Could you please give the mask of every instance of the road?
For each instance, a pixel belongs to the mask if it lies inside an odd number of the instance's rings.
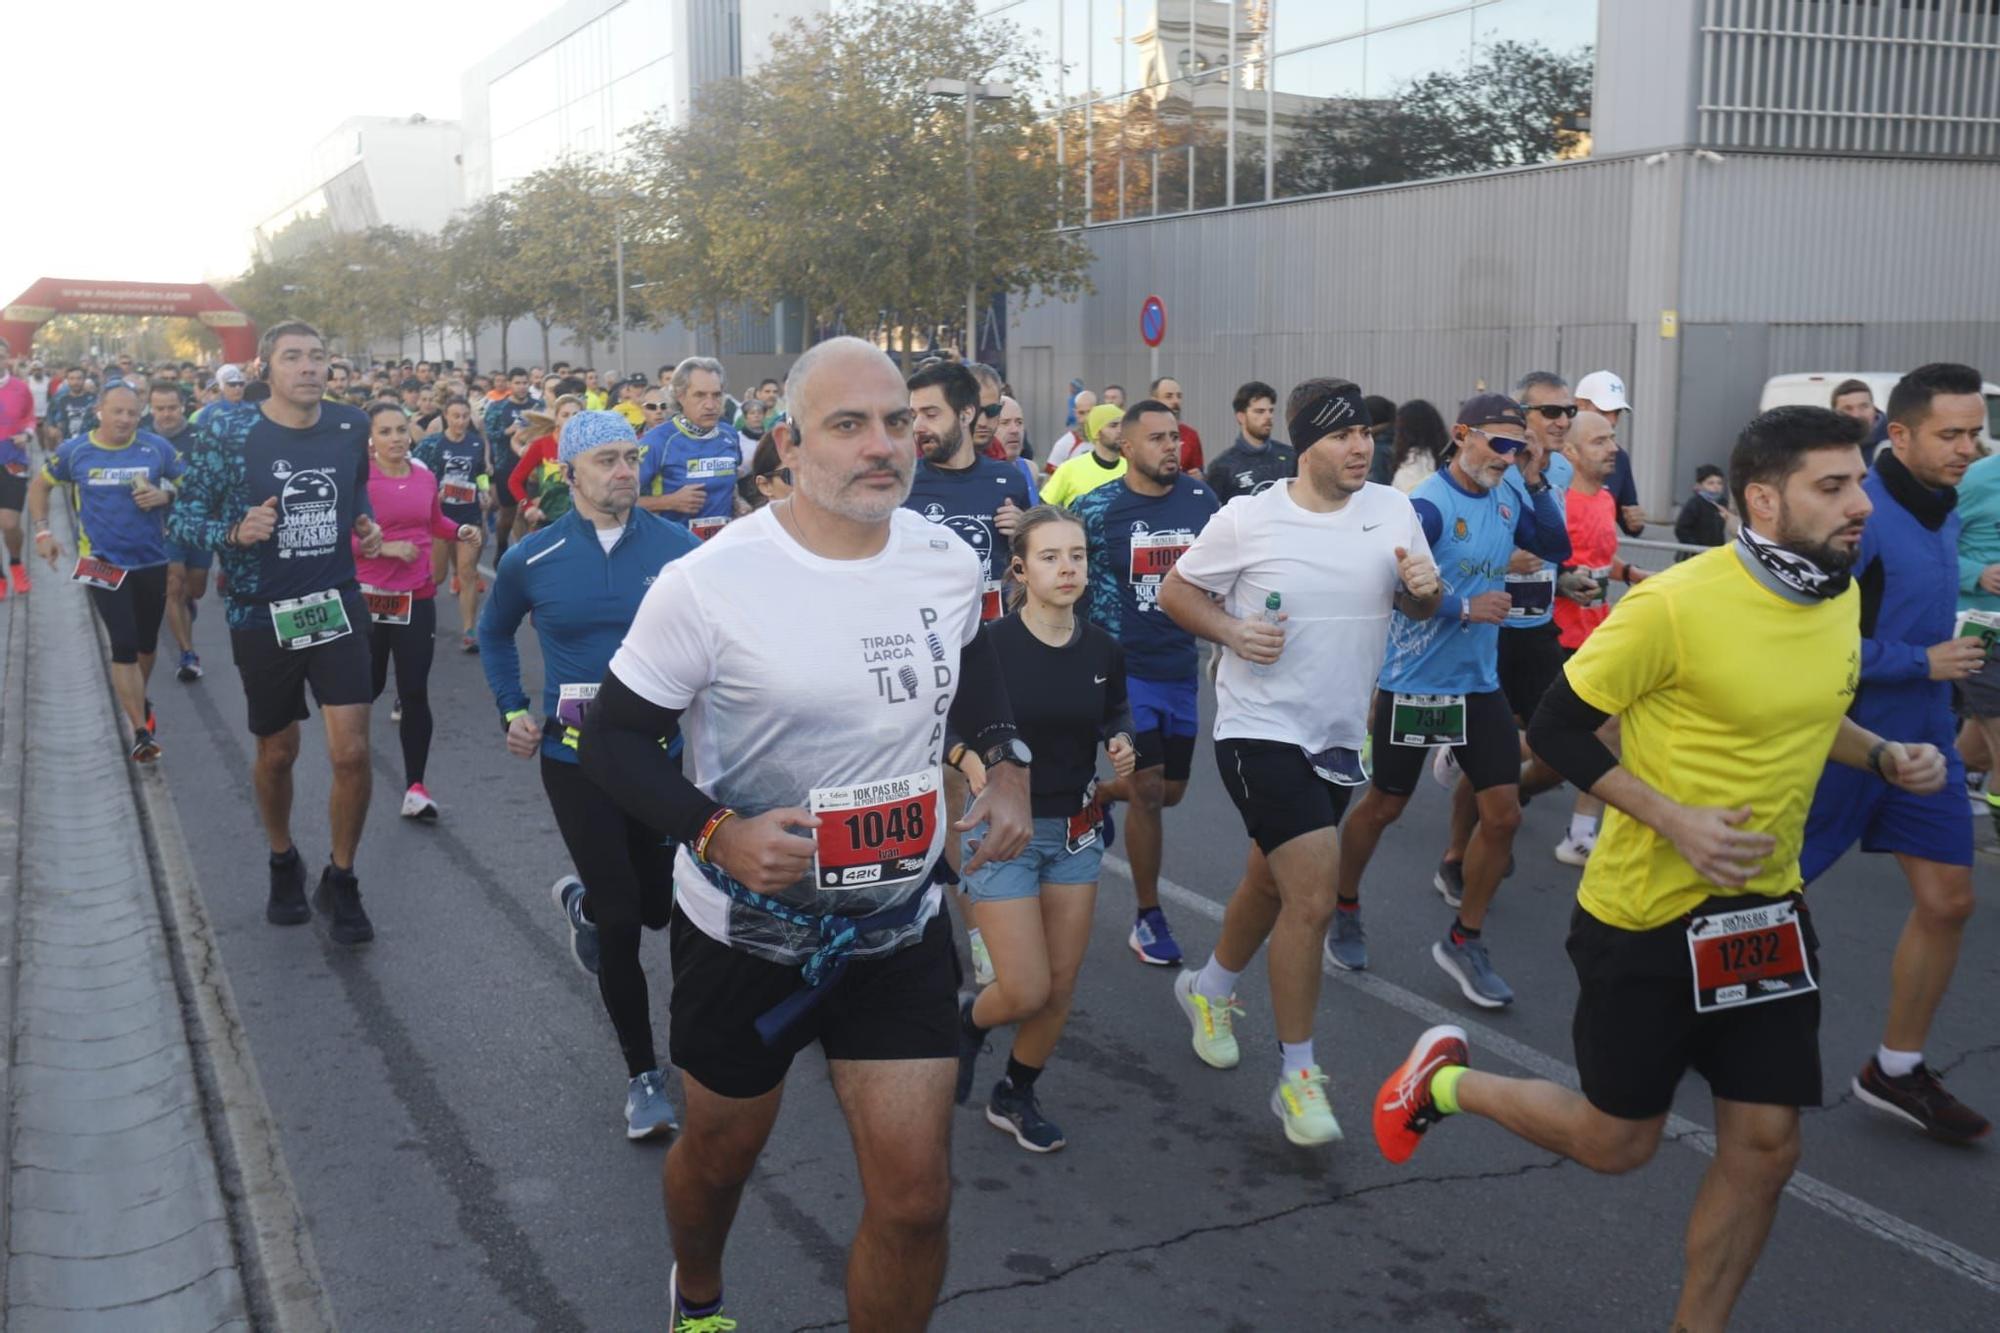
[[[1385,1164],[1369,1137],[1367,1099],[1436,1009],[1474,1022],[1474,1062],[1505,1072],[1564,1070],[1574,983],[1562,946],[1577,873],[1551,859],[1569,812],[1561,796],[1533,804],[1487,938],[1520,999],[1509,1013],[1474,1013],[1427,955],[1450,915],[1428,884],[1445,817],[1442,793],[1429,784],[1389,836],[1365,887],[1374,971],[1326,985],[1316,1032],[1347,1141],[1322,1151],[1290,1147],[1265,1105],[1278,1062],[1261,962],[1243,978],[1245,1066],[1224,1074],[1196,1062],[1165,971],[1141,967],[1126,949],[1130,883],[1107,873],[1073,1020],[1040,1089],[1070,1146],[1044,1159],[1023,1152],[969,1107],[956,1118],[952,1258],[934,1328],[957,1331],[1058,1324],[1102,1329],[1587,1328],[1664,1326],[1678,1285],[1682,1224],[1706,1159],[1696,1127],[1714,1123],[1703,1085],[1683,1083],[1678,1136],[1637,1176],[1601,1178],[1481,1123],[1445,1123],[1406,1167]],[[386,705],[375,715],[375,802],[358,869],[378,940],[360,953],[330,945],[318,927],[282,930],[264,924],[265,860],[248,787],[251,743],[217,601],[196,624],[206,680],[155,683],[164,763],[336,1313],[347,1329],[661,1329],[668,1258],[657,1184],[661,1150],[622,1139],[623,1067],[592,983],[573,967],[547,885],[569,868],[531,763],[509,759],[475,659],[456,652],[456,607],[442,606],[430,787],[445,815],[434,828],[400,821],[401,765]],[[1823,1041],[1830,1105],[1807,1115],[1803,1168],[1820,1186],[1786,1199],[1768,1250],[1738,1309],[1740,1328],[2000,1327],[2000,1146],[1954,1150],[1890,1126],[1846,1096],[1847,1077],[1874,1046],[1907,893],[1892,862],[1854,854],[1815,890],[1827,988]],[[861,1206],[850,1153],[817,1053],[797,1063],[775,1138],[746,1196],[728,1257],[728,1303],[746,1331],[841,1327],[844,1250]],[[1191,961],[1206,958],[1245,843],[1203,741],[1188,799],[1167,820],[1168,910]],[[2000,1113],[2000,912],[1976,917],[1929,1052],[1969,1103]],[[326,765],[315,720],[298,771],[299,842],[311,867],[325,863]],[[666,942],[648,937],[656,1030],[665,1048]],[[1994,884],[1992,837],[1982,826],[1981,887]],[[1004,1036],[982,1072],[997,1077]]]

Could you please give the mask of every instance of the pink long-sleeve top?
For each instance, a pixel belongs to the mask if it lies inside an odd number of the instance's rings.
[[[383,542],[407,541],[417,545],[419,557],[411,562],[379,557],[371,559],[362,556],[359,538],[353,543],[359,581],[365,585],[390,591],[413,593],[418,598],[432,598],[435,590],[431,571],[430,538],[456,539],[459,527],[442,514],[436,477],[420,462],[411,458],[408,473],[400,478],[389,474],[371,459],[368,488],[375,521],[382,529]]]

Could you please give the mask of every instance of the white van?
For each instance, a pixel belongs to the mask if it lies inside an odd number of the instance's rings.
[[[1885,410],[1891,390],[1901,377],[1901,372],[1810,372],[1775,376],[1766,381],[1758,409],[1760,413],[1778,406],[1807,405],[1830,408],[1833,389],[1846,379],[1857,379],[1869,385],[1878,409]],[[1990,451],[2000,446],[2000,384],[1984,382],[1983,391],[1987,405],[1988,424],[1984,445]]]

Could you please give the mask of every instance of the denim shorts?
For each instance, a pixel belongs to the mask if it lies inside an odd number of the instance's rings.
[[[988,863],[964,878],[966,891],[973,901],[997,901],[1038,897],[1041,884],[1088,884],[1098,882],[1103,854],[1101,834],[1076,853],[1065,851],[1068,820],[1057,817],[1036,817],[1033,821],[1033,834],[1027,847],[1010,861]],[[987,826],[983,823],[964,837],[962,865],[973,860],[975,843],[986,835]]]

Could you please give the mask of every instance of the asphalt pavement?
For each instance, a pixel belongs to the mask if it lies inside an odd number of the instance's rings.
[[[1520,999],[1505,1013],[1474,1011],[1428,957],[1452,914],[1429,886],[1446,816],[1443,791],[1428,785],[1388,836],[1363,888],[1374,969],[1326,984],[1316,1034],[1346,1142],[1313,1151],[1288,1145],[1266,1104],[1279,1065],[1261,960],[1242,980],[1244,1066],[1220,1073],[1196,1061],[1165,970],[1141,966],[1125,946],[1132,894],[1120,871],[1106,873],[1071,1026],[1038,1090],[1070,1144],[1047,1158],[1024,1153],[969,1106],[955,1120],[952,1257],[933,1327],[949,1331],[1056,1325],[1106,1329],[1599,1328],[1665,1326],[1678,1288],[1682,1231],[1713,1113],[1698,1078],[1683,1083],[1673,1137],[1640,1173],[1603,1178],[1471,1120],[1442,1124],[1405,1167],[1384,1163],[1369,1135],[1368,1098],[1437,1012],[1472,1024],[1474,1063],[1497,1071],[1564,1075],[1575,986],[1562,946],[1578,873],[1551,858],[1569,816],[1566,793],[1532,804],[1486,938]],[[374,803],[357,870],[378,939],[359,952],[329,944],[319,926],[279,930],[264,923],[264,849],[250,797],[251,738],[217,600],[196,623],[206,680],[154,683],[166,772],[337,1317],[347,1329],[661,1329],[669,1262],[657,1182],[662,1149],[622,1138],[623,1066],[593,983],[574,967],[548,885],[570,869],[532,763],[509,758],[476,658],[458,653],[456,605],[443,604],[432,698],[439,725],[427,782],[444,815],[430,828],[400,820],[401,761],[385,698],[374,713]],[[1855,1104],[1846,1081],[1874,1046],[1908,891],[1891,860],[1852,854],[1814,889],[1826,992],[1822,1041],[1829,1106],[1807,1114],[1803,1172],[1737,1312],[1739,1328],[1990,1329],[2000,1325],[2000,1144],[1962,1150],[1921,1139]],[[861,1207],[850,1150],[819,1056],[796,1063],[775,1137],[746,1194],[726,1263],[727,1303],[745,1331],[843,1327],[843,1256]],[[1167,910],[1192,964],[1205,959],[1246,845],[1203,739],[1187,800],[1166,819]],[[1928,1053],[1968,1103],[2000,1115],[2000,912],[1976,916]],[[313,720],[297,772],[296,838],[314,872],[326,859],[324,742]],[[666,940],[647,939],[656,1033],[666,1053]],[[1978,881],[1990,899],[1997,862],[1983,823]],[[981,1083],[998,1076],[1008,1037],[998,1032]],[[524,626],[528,678],[540,666]]]

